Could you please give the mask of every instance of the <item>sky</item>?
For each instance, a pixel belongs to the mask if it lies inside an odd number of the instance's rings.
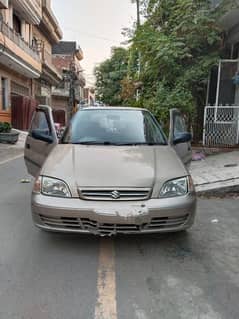
[[[69,0],[65,1],[59,0],[52,0],[52,8],[59,22],[64,34],[63,40],[70,41],[77,41],[84,53],[84,60],[81,62],[88,85],[93,85],[94,81],[93,70],[95,66],[106,59],[110,56],[112,46],[118,46],[127,39],[121,34],[124,27],[131,27],[136,18],[136,5],[131,3],[131,0]]]

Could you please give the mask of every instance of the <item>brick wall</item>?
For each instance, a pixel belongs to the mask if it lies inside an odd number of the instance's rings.
[[[52,107],[55,109],[65,109],[65,111],[68,107],[68,98],[59,97],[55,96],[52,96]]]
[[[69,55],[53,55],[53,63],[58,70],[61,71],[64,69],[69,69],[71,63],[73,59],[73,57]]]

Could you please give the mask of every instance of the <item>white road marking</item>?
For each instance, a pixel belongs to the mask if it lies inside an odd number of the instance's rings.
[[[109,238],[103,238],[100,240],[99,263],[98,270],[97,291],[98,295],[95,310],[95,319],[117,319],[117,313],[116,290],[116,285],[115,264],[115,260],[114,243],[113,239]]]
[[[9,159],[2,161],[0,161],[0,165],[2,165],[17,159],[23,157],[23,154],[19,154],[21,155],[17,155],[13,157],[12,157]]]

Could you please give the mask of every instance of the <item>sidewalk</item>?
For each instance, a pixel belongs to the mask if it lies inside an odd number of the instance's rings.
[[[25,141],[28,133],[20,131],[19,139],[17,143],[14,145],[8,144],[4,144],[0,143],[0,164],[2,164],[13,159],[23,156],[24,150]]]
[[[198,194],[206,194],[206,193],[210,195],[221,194],[232,191],[232,192],[239,191],[239,151],[231,151],[233,152],[221,153],[216,155],[212,155],[205,158],[200,161],[192,161],[190,171],[192,175],[196,188]]]

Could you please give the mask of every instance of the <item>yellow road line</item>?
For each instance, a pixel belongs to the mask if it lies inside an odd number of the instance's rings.
[[[116,287],[115,264],[115,260],[114,243],[113,239],[109,238],[102,238],[100,241],[99,262],[98,271],[98,276],[97,287],[98,297],[95,309],[95,319],[117,319],[117,314],[116,291]]]
[[[2,165],[17,159],[23,157],[23,154],[19,154],[21,155],[17,155],[10,158],[6,160],[2,161],[0,161],[0,165]]]

